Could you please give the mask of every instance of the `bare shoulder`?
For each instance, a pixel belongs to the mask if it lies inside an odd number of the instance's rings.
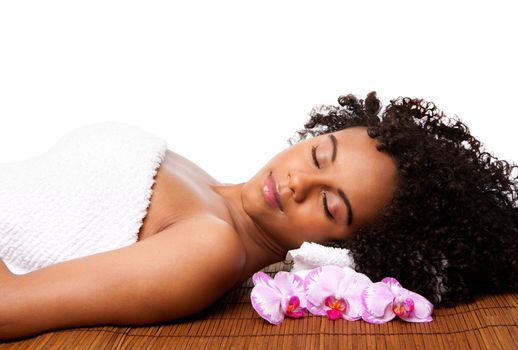
[[[48,330],[97,325],[132,325],[153,324],[195,314],[206,308],[234,286],[240,277],[245,263],[245,253],[238,236],[230,225],[220,219],[209,216],[201,216],[181,221],[146,239],[126,247],[59,263],[16,277],[0,298],[1,303],[0,336],[2,340],[35,334]],[[40,315],[35,319],[34,314]]]
[[[198,216],[188,219],[183,220],[168,227],[148,239],[156,239],[168,244],[176,250],[180,251],[187,256],[196,256],[195,263],[203,266],[203,271],[211,271],[220,276],[224,270],[232,274],[232,278],[236,277],[236,274],[242,271],[246,259],[244,247],[238,235],[235,231],[233,227],[223,220],[216,217],[207,215],[208,216]]]

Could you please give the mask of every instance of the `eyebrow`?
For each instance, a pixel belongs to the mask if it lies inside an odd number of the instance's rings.
[[[343,201],[345,205],[347,208],[348,213],[347,218],[347,226],[351,226],[353,218],[353,214],[351,205],[349,200],[345,193],[340,189],[338,189],[338,193]],[[338,146],[338,142],[336,138],[333,134],[328,134],[330,139],[331,139],[333,146],[332,158],[332,162],[334,162],[336,158],[337,150]]]
[[[336,158],[337,148],[337,141],[336,137],[332,134],[329,134],[329,138],[330,138],[333,144],[332,161],[333,162],[334,162]]]

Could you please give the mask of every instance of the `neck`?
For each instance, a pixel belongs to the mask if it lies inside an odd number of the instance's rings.
[[[241,198],[241,189],[245,183],[239,184],[220,184],[211,186],[213,190],[223,198],[231,216],[233,225],[235,230],[240,237],[246,252],[246,264],[243,273],[244,279],[248,278],[254,273],[267,266],[285,259],[287,250],[278,243],[273,240],[271,236],[255,223],[255,221],[244,210]]]

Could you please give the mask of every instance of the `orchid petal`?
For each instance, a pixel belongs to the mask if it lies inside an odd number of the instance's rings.
[[[274,281],[277,287],[283,296],[284,295],[289,295],[293,294],[294,289],[295,290],[293,282],[293,275],[286,271],[280,271],[276,273],[274,277]]]
[[[409,322],[428,322],[432,321],[433,305],[432,303],[422,296],[414,292],[407,290],[403,288],[405,292],[401,294],[406,298],[413,300],[414,305],[414,309],[412,313],[407,317],[402,319]]]
[[[387,284],[391,290],[394,295],[396,295],[400,294],[400,293],[403,288],[401,284],[395,278],[391,277],[386,277],[382,279],[381,282]]]
[[[300,303],[300,307],[306,309],[307,307],[307,302],[306,293],[304,287],[304,279],[297,275],[292,275],[293,281],[294,290],[293,294],[297,296],[299,299]]]
[[[388,311],[381,317],[376,317],[368,313],[368,311],[364,311],[363,316],[362,314],[362,319],[368,323],[379,324],[385,323],[390,321],[396,317],[396,315],[392,312],[390,307],[387,308]]]
[[[303,317],[305,313],[305,309],[300,309],[297,311],[292,312],[289,314],[286,315],[290,317],[293,318],[299,318]]]
[[[307,305],[306,297],[304,289],[304,281],[299,275],[291,274],[285,271],[279,271],[274,277],[274,282],[276,286],[279,290],[283,298],[287,298],[285,303],[286,305],[283,305],[283,309],[284,311],[287,304],[289,299],[293,296],[297,296],[300,303],[300,307],[306,309]]]
[[[394,297],[390,288],[386,283],[378,282],[370,285],[361,294],[362,303],[365,309],[362,315],[362,319],[367,322],[377,324],[385,323],[396,317],[396,315],[392,309],[392,301]]]
[[[333,265],[326,265],[317,268],[311,271],[307,276],[305,280],[305,286],[306,292],[312,289],[315,289],[318,283],[319,287],[323,286],[334,291],[338,290],[340,281],[344,276],[346,272],[341,267]]]
[[[309,271],[304,280],[304,288],[307,301],[307,309],[311,314],[325,316],[325,311],[315,305],[307,298],[309,290],[313,290],[314,286],[319,279],[322,272],[322,268],[320,266]]]
[[[322,271],[320,278],[318,282],[319,283],[328,287],[328,288],[336,290],[339,286],[340,280],[344,278],[347,272],[344,268],[334,265],[326,265],[321,267]]]
[[[390,286],[394,285],[400,288],[402,288],[402,287],[398,280],[392,277],[386,277],[382,279],[381,282],[389,285]]]
[[[285,312],[286,316],[288,316],[294,318],[299,318],[303,316],[305,312],[305,308],[301,307],[299,296],[294,295],[290,297],[285,306],[283,305],[282,307]]]
[[[322,269],[323,268],[320,267],[310,270],[304,279],[304,289],[307,294],[308,290],[313,288],[313,285],[317,282],[320,277],[321,272],[322,274]]]
[[[337,298],[330,294],[325,300],[324,305],[324,309],[329,319],[334,320],[339,318],[343,318],[348,308],[348,301],[342,298]]]
[[[329,308],[335,309],[341,312],[345,311],[347,307],[347,302],[343,299],[336,299],[336,298],[332,296],[328,296],[325,300],[324,305]]]
[[[300,306],[300,301],[298,297],[296,296],[292,296],[289,301],[289,305],[290,305],[294,308],[296,309],[297,308]]]
[[[292,275],[293,285],[297,291],[304,293],[305,293],[304,286],[304,279],[297,275]]]
[[[346,291],[353,285],[356,278],[357,272],[356,272],[352,269],[348,267],[343,267],[340,272],[341,276],[340,280],[338,280],[337,288],[336,290],[337,294],[341,295],[345,295]]]
[[[273,280],[269,275],[261,271],[257,272],[252,276],[252,281],[254,285],[254,286],[259,284],[261,283],[272,286],[273,288],[273,283],[272,285]]]
[[[329,309],[331,310],[327,310],[326,313],[328,317],[330,320],[334,320],[341,319],[342,317],[342,313],[339,311],[335,309]]]
[[[269,322],[276,325],[280,324],[284,319],[284,315],[281,308],[281,300],[282,296],[278,290],[267,285],[262,283],[260,283],[252,288],[251,295],[251,301],[253,308],[257,311],[260,316]]]
[[[413,312],[414,310],[414,302],[412,298],[405,298],[404,296],[400,295],[396,297],[395,297],[392,303],[392,309],[395,314],[402,319],[408,319]]]
[[[321,305],[317,305],[313,304],[310,300],[307,300],[307,309],[311,314],[321,316],[325,316],[326,314],[326,310]]]
[[[357,320],[361,318],[365,308],[362,302],[361,294],[368,286],[372,285],[372,281],[365,275],[360,273],[355,272],[355,276],[351,283],[348,287],[345,293],[345,297],[348,301],[349,307],[344,317],[344,318],[348,320],[353,321]]]
[[[337,294],[340,281],[344,276],[344,272],[342,268],[334,265],[328,265],[317,268],[317,271],[313,271],[309,273],[305,280],[306,294],[308,305],[308,309],[312,314],[319,315],[326,315],[324,305],[325,300],[328,296]]]
[[[392,314],[392,319],[395,315],[390,307],[394,298],[390,286],[382,282],[376,282],[365,288],[361,295],[362,304],[365,308],[366,313],[370,315],[375,318],[384,318],[388,317],[387,312]]]

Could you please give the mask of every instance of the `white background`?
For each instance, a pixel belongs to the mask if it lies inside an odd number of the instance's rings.
[[[168,148],[194,161],[221,182],[245,182],[276,153],[288,146],[287,139],[303,126],[313,105],[321,103],[335,103],[338,95],[350,93],[362,97],[374,89],[384,103],[400,95],[430,99],[449,116],[458,115],[482,141],[487,150],[501,159],[518,161],[517,132],[517,44],[518,23],[512,2],[412,1],[234,1],[105,1],[0,1],[0,162],[13,162],[37,156],[46,150],[68,131],[88,123],[109,120],[130,122],[168,140]]]

